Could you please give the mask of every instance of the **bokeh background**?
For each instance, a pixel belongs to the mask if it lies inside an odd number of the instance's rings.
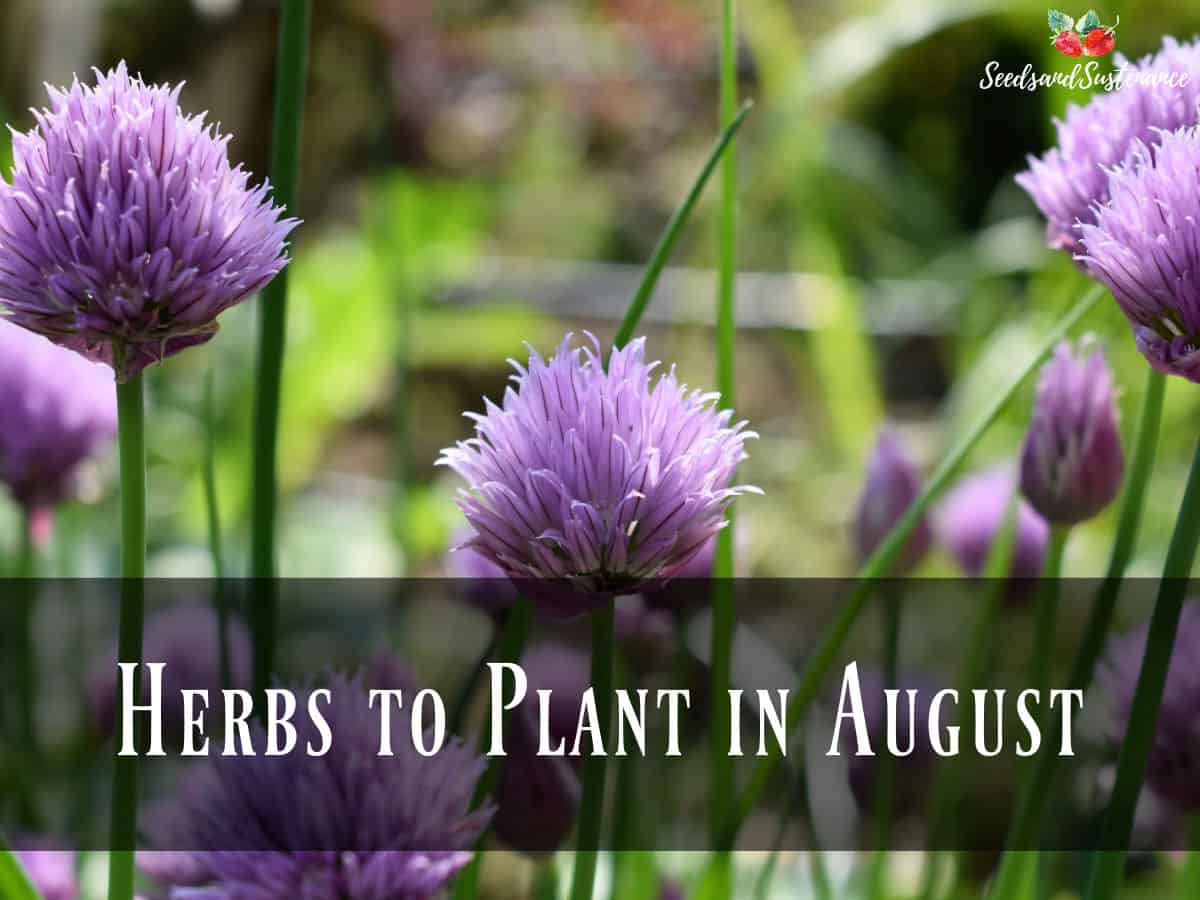
[[[459,413],[501,393],[508,357],[552,349],[567,329],[611,336],[661,229],[703,160],[715,134],[717,10],[689,0],[494,2],[485,0],[322,0],[315,4],[311,86],[307,114],[283,415],[284,575],[434,574],[456,523],[452,476],[432,466],[438,450],[469,431]],[[1085,287],[1067,260],[1043,248],[1041,221],[1012,176],[1052,140],[1051,117],[1083,93],[978,89],[986,64],[1063,71],[1073,63],[1050,47],[1042,4],[980,2],[810,3],[746,0],[741,9],[741,93],[758,104],[740,138],[738,411],[762,434],[744,476],[768,494],[743,506],[748,574],[827,577],[852,571],[845,528],[866,452],[882,419],[895,421],[920,458],[930,463],[1055,316]],[[22,129],[51,84],[125,58],[149,80],[187,81],[183,99],[236,135],[231,152],[257,174],[267,170],[276,9],[266,0],[9,0],[0,23],[0,113]],[[151,567],[157,574],[203,574],[208,563],[200,477],[206,444],[202,381],[216,370],[216,468],[232,573],[242,565],[247,501],[254,303],[227,314],[218,340],[151,378]],[[677,362],[690,384],[713,385],[714,190],[689,226],[647,318],[651,356]],[[1172,427],[1196,414],[1196,393],[1172,385],[1159,467],[1134,570],[1157,571],[1189,430]],[[108,528],[115,508],[100,478],[94,505],[68,510],[60,524],[61,564],[78,575],[113,571],[116,549]],[[1129,3],[1098,11],[1106,22],[1121,16],[1117,49],[1135,57],[1157,48],[1163,35],[1191,36],[1200,19],[1187,3]],[[1125,427],[1131,428],[1145,369],[1114,306],[1087,323],[1106,342],[1121,385]],[[1100,574],[1112,515],[1086,527],[1072,543],[1069,573]],[[1029,403],[1018,402],[976,455],[977,464],[1013,455]]]
[[[299,212],[306,222],[295,234],[281,441],[284,492],[280,566],[285,577],[438,576],[461,518],[454,506],[455,478],[432,464],[440,449],[470,432],[460,413],[502,393],[510,358],[553,349],[567,329],[611,337],[658,236],[716,137],[718,4],[683,0],[316,0]],[[929,467],[1087,284],[1067,259],[1044,248],[1042,220],[1012,177],[1053,140],[1051,118],[1085,93],[979,89],[986,64],[1064,71],[1073,64],[1049,45],[1044,4],[979,0],[742,0],[740,93],[757,104],[739,139],[738,412],[761,434],[742,477],[767,493],[739,504],[739,571],[750,576],[833,577],[853,573],[847,528],[866,455],[883,420],[891,421]],[[257,174],[267,171],[277,10],[269,0],[6,0],[0,20],[0,117],[26,129],[44,88],[124,58],[150,81],[187,81],[182,100],[235,135],[231,153]],[[201,474],[214,465],[229,574],[245,571],[255,303],[226,313],[218,339],[150,374],[150,572],[177,577],[211,574]],[[715,190],[699,206],[645,319],[651,356],[676,363],[690,384],[714,384]],[[1200,404],[1200,394],[1177,380],[1170,385],[1158,461],[1132,572],[1159,572]],[[47,575],[111,575],[117,568],[112,460],[95,470],[86,501],[63,508],[46,560]],[[1120,15],[1117,49],[1134,58],[1200,30],[1200,11],[1184,0],[1096,7],[1106,24]],[[1114,303],[1086,323],[1105,342],[1120,385],[1124,432],[1130,432],[1147,370]],[[1113,509],[1074,534],[1065,567],[1069,576],[1101,575],[1111,541]],[[972,457],[972,468],[1014,458],[1028,417],[1032,383]],[[15,544],[16,509],[0,502],[0,540]],[[918,574],[957,575],[946,556],[935,554]]]

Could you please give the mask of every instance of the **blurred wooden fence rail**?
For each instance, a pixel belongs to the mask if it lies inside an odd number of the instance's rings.
[[[753,330],[809,331],[822,328],[833,319],[838,298],[859,296],[865,329],[872,335],[898,338],[939,336],[953,331],[956,319],[952,313],[960,298],[954,284],[932,280],[883,280],[867,284],[804,273],[743,272],[737,277],[738,327]],[[438,293],[442,301],[470,306],[503,301],[528,302],[548,314],[565,319],[619,321],[644,274],[639,265],[512,258],[485,258],[475,268],[469,280],[442,288]],[[668,267],[663,273],[644,319],[650,324],[714,325],[715,271],[695,268]]]

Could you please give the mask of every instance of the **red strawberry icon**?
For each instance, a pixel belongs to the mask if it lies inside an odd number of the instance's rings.
[[[1058,10],[1049,9],[1047,19],[1053,44],[1058,51],[1070,57],[1078,57],[1085,54],[1090,57],[1104,56],[1115,48],[1115,31],[1119,21],[1119,17],[1112,27],[1105,28],[1095,10],[1090,9],[1078,21]]]
[[[1109,28],[1096,28],[1087,33],[1084,45],[1084,52],[1091,57],[1105,56],[1115,48],[1115,38],[1114,34],[1116,26]]]
[[[1085,50],[1078,34],[1072,30],[1064,30],[1056,35],[1053,42],[1056,49],[1067,56],[1078,57],[1082,55]],[[1110,45],[1108,49],[1112,49],[1113,43],[1110,38]],[[1089,44],[1091,41],[1091,35],[1088,36]]]

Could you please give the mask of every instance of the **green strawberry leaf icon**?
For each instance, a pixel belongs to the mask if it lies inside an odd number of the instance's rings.
[[[1050,31],[1053,35],[1057,35],[1063,31],[1070,30],[1074,27],[1074,19],[1059,10],[1051,9],[1048,12],[1048,22]]]
[[[1086,36],[1092,31],[1102,27],[1098,14],[1093,10],[1089,9],[1086,14],[1076,23],[1076,27],[1081,36]]]

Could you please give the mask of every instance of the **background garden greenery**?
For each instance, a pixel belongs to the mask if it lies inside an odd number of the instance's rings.
[[[546,350],[565,327],[612,335],[624,307],[572,302],[592,282],[611,292],[622,274],[590,263],[641,264],[709,148],[715,131],[717,10],[658,0],[523,4],[366,0],[317,5],[314,22],[313,68],[301,189],[307,223],[298,233],[282,427],[285,573],[431,572],[455,523],[451,481],[431,467],[437,450],[464,432],[457,412],[498,391],[507,356],[521,356],[524,340]],[[818,276],[742,282],[739,411],[765,435],[746,471],[770,496],[745,510],[754,574],[835,575],[851,571],[843,526],[875,428],[884,415],[899,422],[926,462],[934,460],[962,422],[1084,286],[1069,262],[1042,248],[1040,219],[1011,176],[1050,139],[1049,121],[1071,98],[1068,91],[979,91],[978,82],[991,58],[1008,70],[1069,68],[1044,38],[1044,10],[1031,4],[908,3],[810,8],[775,0],[753,0],[742,7],[742,93],[758,103],[740,139],[739,261],[743,272]],[[51,17],[55,5],[27,2],[0,24],[6,59],[0,105],[20,127],[44,97],[41,84],[124,56],[152,80],[188,80],[185,98],[237,135],[232,154],[263,172],[269,135],[274,15],[254,2],[99,2],[77,59],[47,36],[89,23]],[[232,572],[243,562],[251,391],[254,309],[249,304],[226,315],[220,340],[152,377],[151,566],[160,572],[199,571],[205,536],[201,486],[203,373],[216,368],[217,468]],[[653,355],[678,362],[690,383],[712,385],[711,297],[702,278],[660,294],[649,320]],[[1179,386],[1168,393],[1165,445],[1135,571],[1156,571],[1170,520],[1170,496],[1185,454],[1179,428],[1197,402]],[[1125,426],[1132,427],[1143,365],[1114,306],[1087,324],[1105,340],[1120,383]],[[1117,49],[1134,56],[1156,49],[1163,34],[1191,35],[1185,6],[1135,10],[1125,4]],[[673,262],[702,269],[716,265],[714,192],[704,198]],[[1081,575],[1100,571],[1112,514],[1084,530],[1068,561]],[[1010,455],[1026,422],[1028,403],[1018,403],[978,453],[978,462]],[[67,554],[83,572],[106,571],[113,548],[101,539]],[[110,498],[70,514],[67,533],[108,519]]]
[[[281,434],[281,572],[288,575],[437,575],[460,516],[453,504],[454,480],[432,466],[436,453],[468,430],[458,413],[501,391],[508,357],[522,357],[526,341],[545,353],[569,327],[611,338],[640,265],[709,149],[716,130],[719,4],[681,0],[317,0],[300,193],[305,223],[295,236]],[[1063,70],[1074,64],[1048,45],[1043,4],[937,0],[862,3],[741,0],[741,94],[757,104],[739,139],[739,265],[738,410],[762,435],[741,478],[765,489],[766,498],[739,507],[740,572],[768,576],[838,576],[854,571],[847,526],[866,453],[884,416],[896,422],[927,465],[936,460],[1088,284],[1063,256],[1044,249],[1042,220],[1011,177],[1051,139],[1050,118],[1085,94],[979,90],[984,68]],[[272,4],[245,0],[11,0],[0,22],[0,112],[21,128],[44,99],[42,84],[125,58],[150,81],[187,81],[184,98],[237,136],[231,151],[255,173],[267,171],[275,32]],[[246,571],[255,309],[247,303],[224,316],[218,339],[149,376],[149,571],[159,575],[207,574],[209,566],[202,472],[211,427],[228,572]],[[672,260],[695,278],[667,278],[647,320],[651,356],[677,362],[688,383],[712,386],[717,191],[708,192]],[[1180,381],[1169,386],[1160,450],[1132,573],[1159,573],[1200,405],[1200,394]],[[97,473],[91,501],[64,508],[46,568],[57,575],[109,574],[117,570],[111,471]],[[1200,16],[1189,2],[1126,2],[1098,10],[1104,22],[1121,16],[1117,50],[1134,57],[1157,49],[1165,33],[1187,38],[1200,28]],[[1146,370],[1115,304],[1103,304],[1085,325],[1104,340],[1118,381],[1125,434],[1133,427]],[[1116,506],[1073,536],[1065,567],[1068,575],[1101,575],[1112,537]],[[1013,457],[1028,420],[1032,383],[972,456],[972,466]],[[16,510],[0,507],[3,547],[16,546]],[[952,562],[935,555],[917,574],[954,574]],[[214,416],[204,416],[204,384],[215,372]]]

